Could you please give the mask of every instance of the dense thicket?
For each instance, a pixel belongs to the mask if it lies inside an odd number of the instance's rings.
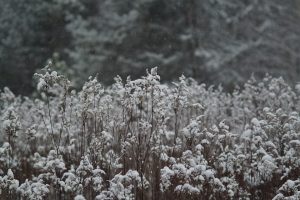
[[[0,87],[9,86],[15,92],[28,94],[33,88],[31,82],[34,71],[45,64],[47,59],[52,57],[59,61],[59,70],[73,76],[73,80],[77,86],[82,84],[87,77],[98,73],[102,81],[106,83],[111,83],[112,78],[118,74],[124,77],[129,74],[136,78],[143,74],[145,68],[159,66],[163,80],[171,80],[183,74],[208,83],[216,83],[223,82],[227,88],[234,82],[242,82],[248,79],[252,71],[258,77],[262,77],[267,71],[277,75],[281,75],[291,82],[299,81],[299,45],[300,41],[299,26],[299,0],[282,1],[278,0],[230,0],[226,1],[214,0],[206,1],[188,0],[125,0],[121,1],[105,0],[100,1],[88,0],[25,0],[1,0],[0,8]],[[65,61],[67,65],[61,65],[60,59]]]
[[[161,84],[157,69],[153,69],[140,79],[122,81],[120,77],[115,78],[115,84],[109,87],[104,87],[94,78],[90,78],[79,92],[72,91],[69,86],[70,82],[64,77],[46,68],[43,74],[35,74],[38,81],[37,90],[40,97],[35,99],[15,95],[6,87],[0,95],[0,128],[2,140],[0,151],[0,199],[74,199],[78,200],[89,199],[136,199],[140,200],[153,199],[157,200],[178,199],[268,199],[279,200],[300,198],[300,91],[299,84],[293,89],[280,78],[265,77],[261,83],[252,79],[245,84],[243,89],[237,89],[231,94],[224,92],[221,87],[208,87],[182,75],[178,81],[168,85]]]

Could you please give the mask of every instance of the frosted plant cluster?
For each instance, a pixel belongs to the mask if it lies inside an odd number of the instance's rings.
[[[283,79],[266,76],[260,83],[253,78],[241,88],[237,88],[233,93],[227,93],[220,87],[206,86],[181,75],[178,81],[171,84],[161,84],[156,68],[147,71],[145,76],[136,80],[115,78],[115,84],[105,88],[96,78],[90,77],[80,92],[73,90],[67,78],[47,68],[42,74],[36,74],[37,86],[36,97],[15,96],[7,87],[3,89],[0,96],[0,131],[1,135],[0,154],[0,199],[41,200],[45,199],[88,200],[116,199],[129,200],[137,199],[142,200],[153,199],[157,200],[180,199],[214,200],[249,199],[295,200],[300,198],[300,99],[299,86],[291,87]]]

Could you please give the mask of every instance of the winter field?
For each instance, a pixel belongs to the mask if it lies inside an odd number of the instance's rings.
[[[265,77],[261,83],[252,78],[242,87],[229,94],[220,87],[206,86],[183,76],[174,84],[161,84],[156,68],[151,70],[142,78],[135,80],[115,78],[115,84],[109,87],[105,87],[93,77],[86,82],[81,91],[77,92],[71,89],[69,80],[46,67],[44,73],[35,75],[38,82],[35,97],[16,96],[7,88],[3,89],[0,98],[0,130],[1,136],[0,159],[0,199],[23,200],[93,200],[111,199],[126,200],[167,200],[171,199],[194,200],[264,199],[283,200],[300,200],[300,85],[290,86],[281,78]]]

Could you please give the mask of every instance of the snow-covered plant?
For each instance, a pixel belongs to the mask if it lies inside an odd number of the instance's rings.
[[[34,156],[34,160],[35,164],[33,165],[37,170],[41,170],[41,172],[49,173],[54,176],[55,176],[61,173],[65,170],[65,164],[63,159],[61,155],[57,155],[55,150],[51,150],[48,155],[47,157],[41,157],[37,152]]]
[[[97,194],[101,192],[104,186],[104,182],[103,177],[105,175],[104,171],[98,168],[94,169],[94,168],[91,164],[87,156],[84,156],[80,162],[79,166],[75,169],[74,166],[71,166],[71,169],[67,172],[64,173],[60,181],[60,185],[64,191],[72,197],[76,195],[85,194],[85,196],[92,198],[95,194]]]
[[[15,143],[15,139],[18,135],[18,132],[21,128],[21,124],[19,120],[19,118],[16,112],[13,107],[9,107],[3,115],[2,118],[2,127],[6,137],[6,140],[12,148],[12,150],[13,150]],[[13,156],[13,151],[11,151],[11,156]]]
[[[279,193],[271,200],[295,200],[300,198],[300,180],[298,179],[296,180],[288,180],[278,189],[277,193]]]
[[[42,180],[33,181],[29,181],[27,178],[24,183],[23,183],[18,187],[17,191],[20,195],[22,199],[27,200],[43,200],[50,192],[50,191],[47,184],[44,184]]]
[[[292,88],[280,78],[272,78],[268,76],[261,82],[252,79],[241,88],[236,88],[233,93],[228,93],[220,87],[206,86],[184,76],[172,84],[162,84],[156,68],[149,70],[144,77],[133,80],[129,77],[124,81],[118,76],[112,86],[104,86],[95,78],[89,78],[80,91],[71,90],[70,82],[64,77],[53,71],[48,66],[43,73],[38,74],[38,93],[30,97],[15,96],[8,88],[4,88],[0,96],[0,158],[1,198],[26,199],[110,199],[137,199],[141,200],[154,199],[254,199],[286,198],[298,194],[295,188],[293,193],[285,188],[284,183],[293,180],[297,186],[300,173],[300,122],[299,111],[300,93]]]
[[[104,190],[96,199],[105,198],[132,200],[137,198],[136,194],[142,186],[143,184],[144,188],[147,188],[149,183],[145,178],[142,180],[138,172],[134,170],[128,170],[125,175],[118,174],[113,177],[110,181],[110,185],[107,191]]]
[[[3,176],[0,177],[0,197],[4,199],[7,199],[14,198],[16,194],[17,190],[19,186],[19,180],[15,179],[14,174],[11,169],[8,169],[7,174]]]

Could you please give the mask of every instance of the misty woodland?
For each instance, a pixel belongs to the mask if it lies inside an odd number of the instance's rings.
[[[276,77],[281,76],[290,83],[300,82],[300,23],[300,0],[118,0],[0,0],[0,88],[7,86],[16,94],[30,95],[33,91],[32,76],[39,69],[46,64],[46,60],[51,58],[57,65],[56,71],[67,76],[73,81],[77,83],[76,87],[80,88],[90,75],[101,74],[101,84],[112,85],[114,76],[119,75],[124,79],[129,75],[135,79],[144,75],[146,68],[159,65],[159,73],[163,81],[174,81],[183,73],[188,77],[193,77],[196,81],[217,85],[221,82],[225,89],[237,83],[243,83],[250,78],[251,73],[255,73],[257,79],[262,78],[266,72]]]
[[[67,78],[46,67],[43,72],[35,75],[37,86],[35,97],[16,96],[7,88],[3,89],[0,99],[0,124],[2,141],[0,149],[0,199],[44,200],[93,200],[111,199],[126,200],[166,200],[173,199],[204,200],[255,199],[296,200],[300,198],[300,85],[291,87],[281,78],[274,78],[267,76],[259,82],[252,78],[240,88],[236,88],[233,93],[224,92],[222,87],[206,86],[183,76],[171,84],[162,84],[156,68],[147,71],[144,77],[134,80],[115,77],[115,83],[109,87],[104,87],[97,79],[90,77],[79,92],[72,89],[70,82]]]

